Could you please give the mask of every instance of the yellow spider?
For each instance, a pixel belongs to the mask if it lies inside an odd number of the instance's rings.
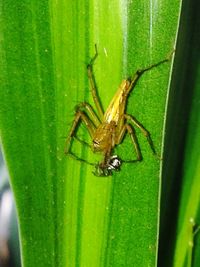
[[[137,126],[146,137],[154,154],[155,151],[150,134],[133,116],[125,113],[127,101],[127,99],[130,93],[143,73],[168,61],[170,57],[163,60],[157,63],[140,70],[136,71],[134,75],[130,78],[122,81],[116,93],[110,103],[104,114],[98,95],[95,80],[93,73],[93,65],[98,55],[96,44],[95,47],[96,53],[87,66],[87,70],[93,98],[97,110],[97,114],[91,105],[86,102],[81,103],[77,106],[74,120],[69,134],[66,141],[65,153],[70,155],[78,160],[95,166],[95,170],[94,174],[97,176],[107,176],[112,175],[112,170],[119,171],[122,162],[134,162],[142,160],[142,156],[135,132],[133,126]],[[85,160],[78,157],[71,150],[71,141],[73,137],[85,144],[89,145],[75,136],[75,132],[80,122],[83,122],[87,128],[92,140],[92,144],[88,146],[95,152],[100,152],[103,156],[103,160],[99,163],[90,163]],[[116,155],[112,155],[114,148],[121,143],[127,131],[129,133],[135,150],[137,158],[133,160],[122,160]]]

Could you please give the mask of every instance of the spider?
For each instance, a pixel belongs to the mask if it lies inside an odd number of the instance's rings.
[[[150,134],[137,119],[131,115],[126,113],[126,109],[127,99],[131,91],[132,91],[140,77],[146,72],[170,60],[167,58],[157,63],[136,71],[132,77],[122,81],[118,89],[105,112],[103,110],[98,94],[95,80],[93,72],[93,65],[98,55],[97,47],[95,44],[95,54],[91,59],[87,67],[88,78],[89,78],[93,100],[96,107],[96,113],[90,104],[86,102],[83,102],[76,106],[76,111],[72,126],[66,141],[65,154],[69,154],[74,158],[78,160],[89,164],[95,166],[94,174],[97,176],[107,176],[112,175],[112,171],[119,171],[122,162],[138,162],[142,160],[142,155],[136,135],[134,130],[134,126],[139,128],[144,135],[146,137],[152,151],[155,154],[154,146]],[[95,154],[97,152],[102,154],[104,159],[99,163],[90,163],[84,159],[80,158],[71,151],[72,139],[76,138],[77,140],[90,147]],[[112,155],[114,148],[122,142],[127,132],[128,132],[132,141],[136,154],[136,159],[130,160],[122,160],[116,155]],[[75,134],[81,121],[86,127],[92,140],[92,144],[91,145],[80,139]]]

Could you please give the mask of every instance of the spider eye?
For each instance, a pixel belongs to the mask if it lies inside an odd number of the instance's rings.
[[[93,144],[98,145],[99,145],[99,142],[95,140],[93,140]]]

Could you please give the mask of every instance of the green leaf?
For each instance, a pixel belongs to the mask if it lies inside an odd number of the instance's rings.
[[[196,267],[200,265],[199,242],[199,235],[198,231],[200,223],[200,185],[199,181],[200,177],[200,157],[199,153],[200,141],[199,137],[200,127],[200,101],[199,103],[200,95],[199,87],[200,79],[199,42],[199,30],[200,22],[199,15],[195,6],[190,9],[185,5],[186,10],[182,22],[186,19],[190,19],[192,27],[192,32],[185,30],[184,37],[188,44],[184,52],[185,57],[187,57],[187,62],[185,59],[183,76],[182,80],[183,86],[181,97],[183,100],[181,103],[181,108],[185,102],[185,115],[184,113],[178,118],[182,117],[185,136],[184,144],[182,142],[183,152],[182,164],[179,165],[179,172],[182,177],[180,192],[180,196],[178,214],[178,222],[177,222],[174,258],[174,267]]]
[[[193,250],[196,246],[196,242],[194,240],[198,234],[195,236],[194,234],[195,230],[200,224],[199,218],[200,202],[200,185],[199,181],[200,175],[200,162],[199,149],[200,145],[199,141],[200,121],[199,114],[200,110],[199,99],[200,95],[199,92],[200,72],[200,68],[198,65],[197,71],[191,110],[191,115],[189,121],[189,125],[188,134],[186,140],[186,144],[183,167],[183,181],[181,193],[179,213],[178,222],[178,226],[176,244],[175,256],[174,261],[174,266],[178,267],[187,266],[187,267],[194,266],[199,266],[199,259],[194,263],[194,254]],[[186,261],[187,265],[184,265]]]
[[[127,106],[127,113],[134,115],[151,134],[158,157],[153,155],[146,139],[137,128],[136,132],[143,156],[143,161],[135,164],[123,164],[121,171],[111,177],[101,178],[93,176],[93,168],[65,156],[64,154],[65,140],[74,116],[74,106],[78,103],[84,101],[92,102],[86,70],[86,65],[94,54],[94,44],[97,44],[99,56],[94,66],[95,75],[103,108],[107,107],[122,80],[133,74],[139,68],[143,68],[166,58],[174,49],[178,27],[181,1],[164,0],[155,2],[133,1],[49,1],[45,0],[40,2],[32,0],[27,3],[23,1],[2,0],[1,25],[3,35],[1,45],[1,78],[3,90],[0,91],[0,119],[1,137],[10,174],[18,212],[21,240],[23,267],[41,266],[155,266],[157,258],[158,222],[159,214],[161,159],[162,152],[166,102],[170,78],[171,62],[162,65],[144,74],[131,94]],[[134,147],[127,136],[116,152],[122,158],[136,158]],[[96,160],[92,152],[78,144],[73,147],[76,154],[88,160]],[[89,140],[87,129],[82,129],[77,133]]]
[[[166,137],[164,161],[164,180],[162,188],[161,223],[160,250],[160,257],[159,266],[196,267],[200,265],[199,242],[199,232],[197,231],[200,219],[200,213],[199,202],[200,198],[199,173],[199,92],[199,81],[200,77],[199,58],[199,32],[200,22],[198,10],[199,4],[194,1],[185,1],[183,4],[179,35],[177,43],[177,53],[175,59],[169,102],[166,132]],[[187,21],[190,21],[190,30],[187,26]]]

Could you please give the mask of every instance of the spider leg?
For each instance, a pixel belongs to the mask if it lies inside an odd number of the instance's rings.
[[[90,82],[91,90],[93,99],[99,115],[99,116],[102,121],[104,113],[103,110],[98,94],[96,85],[95,78],[93,72],[93,65],[98,55],[97,47],[95,44],[95,53],[94,57],[90,60],[90,62],[87,66],[88,77]]]
[[[92,149],[92,146],[84,140],[83,140],[77,136],[72,136],[72,138],[73,138],[79,142],[83,144],[91,149]],[[65,139],[68,137],[65,136],[60,137]]]
[[[90,115],[91,119],[95,126],[96,127],[98,127],[100,123],[100,121],[98,117],[95,113],[93,108],[90,104],[86,102],[83,102],[81,103],[76,106],[76,110],[82,110],[82,109],[86,111]]]
[[[83,144],[91,149],[92,148],[90,144],[76,136],[73,137],[79,142]]]
[[[136,135],[134,130],[130,124],[125,123],[121,129],[121,130],[117,138],[117,144],[120,144],[122,141],[126,133],[127,132],[128,132],[130,136],[136,152],[137,159],[135,160],[124,160],[121,162],[131,163],[135,162],[140,161],[142,160],[142,156],[139,145]]]
[[[145,68],[137,70],[132,76],[130,80],[130,84],[126,92],[126,94],[127,96],[130,92],[135,86],[140,77],[146,72],[163,64],[164,63],[168,62],[170,60],[173,53],[172,53],[165,59],[160,61]]]
[[[83,103],[78,104],[75,109],[78,111],[86,110],[84,111],[89,113],[88,114],[91,119],[91,120],[95,127],[98,127],[100,123],[99,119],[96,114],[92,107],[89,103],[85,102],[81,102]],[[85,145],[91,149],[92,149],[92,146],[85,141],[81,139],[77,136],[74,136],[74,140],[75,139],[79,142]]]
[[[94,134],[95,129],[94,125],[93,125],[91,120],[86,115],[86,114],[79,110],[77,110],[75,116],[70,132],[66,140],[65,153],[69,155],[75,159],[86,163],[90,165],[96,165],[93,163],[91,163],[77,156],[71,151],[72,139],[74,136],[78,126],[81,121],[83,122],[88,130],[91,137],[92,138]]]
[[[89,165],[96,166],[96,164],[94,163],[89,162],[86,160],[81,158],[76,155],[70,150],[69,150],[67,154],[74,159],[79,161],[82,162],[83,162]]]
[[[151,148],[153,153],[156,154],[155,148],[149,132],[143,127],[143,125],[132,116],[128,114],[126,114],[124,115],[125,119],[126,119],[133,123],[134,125],[138,127],[147,139],[148,142]]]

